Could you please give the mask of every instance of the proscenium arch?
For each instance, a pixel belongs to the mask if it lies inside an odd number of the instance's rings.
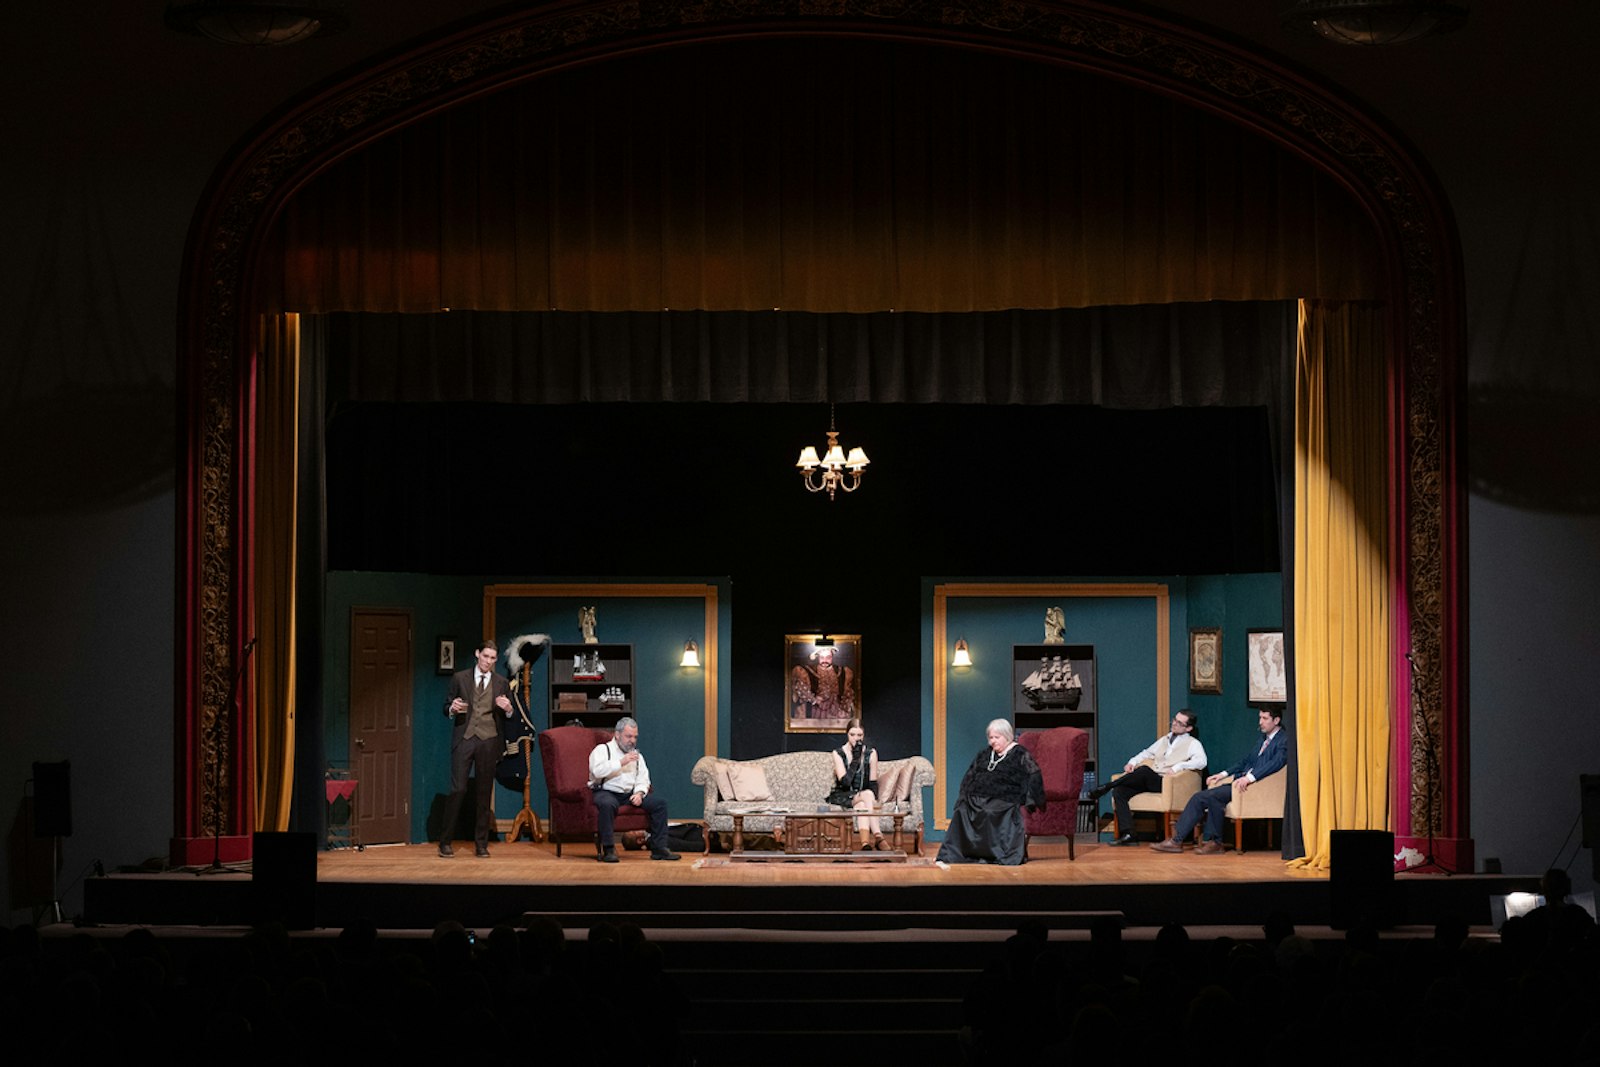
[[[210,836],[212,803],[220,796],[224,835],[249,833],[248,740],[236,727],[250,718],[229,710],[220,752],[208,747],[255,610],[251,534],[255,281],[267,230],[288,198],[320,170],[381,136],[431,113],[555,70],[683,44],[780,36],[854,36],[979,50],[1088,71],[1168,95],[1241,123],[1309,161],[1342,184],[1371,217],[1380,241],[1391,336],[1389,425],[1392,595],[1396,603],[1390,675],[1403,680],[1408,651],[1419,663],[1416,699],[1403,684],[1394,687],[1398,833],[1402,840],[1434,834],[1444,840],[1469,838],[1463,596],[1464,532],[1458,426],[1463,334],[1458,252],[1448,206],[1431,174],[1380,120],[1300,73],[1195,29],[1094,3],[957,0],[897,5],[891,18],[869,0],[845,0],[799,15],[791,4],[715,0],[688,8],[629,0],[596,0],[510,15],[461,30],[384,61],[287,108],[244,141],[219,168],[201,201],[189,238],[180,297],[179,369],[186,393],[179,500],[178,641],[176,699],[175,843]],[[1423,755],[1431,746],[1439,755],[1437,776],[1428,774]]]

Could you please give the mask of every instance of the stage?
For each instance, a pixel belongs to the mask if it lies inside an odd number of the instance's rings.
[[[1078,839],[1074,861],[1061,840],[1033,841],[1030,862],[1018,867],[959,865],[944,869],[931,862],[938,846],[925,843],[923,857],[908,862],[788,863],[776,852],[769,862],[728,863],[724,854],[687,853],[677,862],[652,861],[647,852],[621,852],[619,864],[597,863],[591,846],[567,845],[558,859],[552,844],[494,843],[491,858],[474,858],[470,843],[458,842],[454,858],[441,858],[434,843],[316,852],[314,873],[255,872],[116,874],[86,882],[84,919],[91,924],[238,925],[274,912],[297,915],[294,926],[339,928],[362,919],[391,930],[428,930],[447,918],[480,928],[542,916],[584,929],[597,920],[630,921],[651,929],[879,930],[1012,930],[1027,917],[1053,930],[1085,930],[1097,916],[1115,915],[1126,928],[1154,928],[1173,921],[1192,927],[1255,926],[1276,912],[1298,925],[1327,926],[1333,918],[1334,886],[1327,873],[1292,870],[1273,851],[1177,856]],[[1448,916],[1478,927],[1490,923],[1489,896],[1537,884],[1533,877],[1402,873],[1378,889],[1389,924],[1429,924]]]

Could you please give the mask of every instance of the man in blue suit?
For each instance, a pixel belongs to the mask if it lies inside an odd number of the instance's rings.
[[[1197,855],[1217,855],[1227,851],[1221,841],[1224,811],[1235,790],[1244,793],[1254,783],[1282,770],[1287,762],[1287,740],[1281,726],[1281,707],[1259,710],[1258,721],[1263,739],[1259,747],[1254,747],[1225,771],[1206,778],[1206,788],[1192,797],[1181,814],[1173,836],[1151,846],[1154,851],[1179,854],[1196,825],[1205,820],[1201,843],[1196,850]]]

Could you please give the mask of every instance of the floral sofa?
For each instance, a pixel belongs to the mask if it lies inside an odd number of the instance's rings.
[[[747,761],[724,760],[709,756],[700,758],[691,772],[691,781],[704,789],[704,817],[709,832],[732,834],[734,809],[791,809],[798,812],[816,812],[834,785],[832,752],[803,751],[778,754]],[[886,811],[905,811],[903,830],[913,835],[914,853],[920,852],[923,829],[923,789],[934,785],[934,768],[930,761],[919,755],[897,760],[879,760],[880,806]],[[747,799],[723,795],[729,781],[736,784],[735,793],[744,793],[742,786],[754,777],[747,772],[750,767],[760,767],[771,799]],[[779,819],[754,812],[745,816],[743,823],[745,833],[771,833]],[[893,818],[883,816],[880,829],[887,834],[893,830]]]

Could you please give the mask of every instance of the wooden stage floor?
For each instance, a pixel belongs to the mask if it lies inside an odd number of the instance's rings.
[[[1065,842],[1032,842],[1029,862],[1016,868],[981,864],[956,865],[944,870],[932,864],[937,845],[924,845],[924,865],[890,862],[854,863],[785,862],[778,851],[766,862],[725,863],[723,854],[684,853],[680,862],[653,862],[645,851],[620,851],[618,865],[596,863],[591,845],[565,845],[558,859],[553,845],[522,842],[492,845],[490,859],[474,858],[471,842],[457,842],[453,859],[439,858],[435,844],[376,846],[363,851],[341,850],[319,853],[319,882],[365,882],[602,885],[958,885],[1029,886],[1075,884],[1154,884],[1326,880],[1326,873],[1292,871],[1276,853],[1262,851],[1218,856],[1168,855],[1153,852],[1147,847],[1123,848],[1087,843],[1076,844],[1076,860],[1069,860]]]
[[[1257,925],[1274,913],[1300,924],[1329,924],[1334,901],[1328,873],[1292,870],[1273,851],[1177,856],[1079,841],[1076,860],[1069,860],[1064,840],[1033,841],[1031,862],[1018,867],[959,865],[943,870],[931,862],[937,846],[926,846],[922,862],[808,863],[782,861],[729,863],[722,854],[686,854],[677,862],[651,861],[647,852],[621,852],[619,864],[597,863],[591,845],[568,845],[559,859],[551,844],[495,843],[490,859],[475,858],[470,842],[457,842],[454,858],[441,858],[434,843],[317,852],[314,878],[308,865],[295,881],[261,869],[201,878],[192,873],[110,876],[85,882],[85,919],[101,924],[231,924],[261,917],[262,910],[309,893],[316,927],[338,927],[365,920],[387,929],[429,929],[445,918],[480,927],[544,915],[571,929],[612,917],[655,928],[705,929],[719,927],[778,930],[1011,929],[1028,917],[1054,930],[1085,929],[1099,916],[1116,915],[1126,927],[1155,927],[1173,921],[1192,926]],[[1476,926],[1489,922],[1490,895],[1536,883],[1536,878],[1407,874],[1379,887],[1396,923],[1429,923],[1448,915]]]

